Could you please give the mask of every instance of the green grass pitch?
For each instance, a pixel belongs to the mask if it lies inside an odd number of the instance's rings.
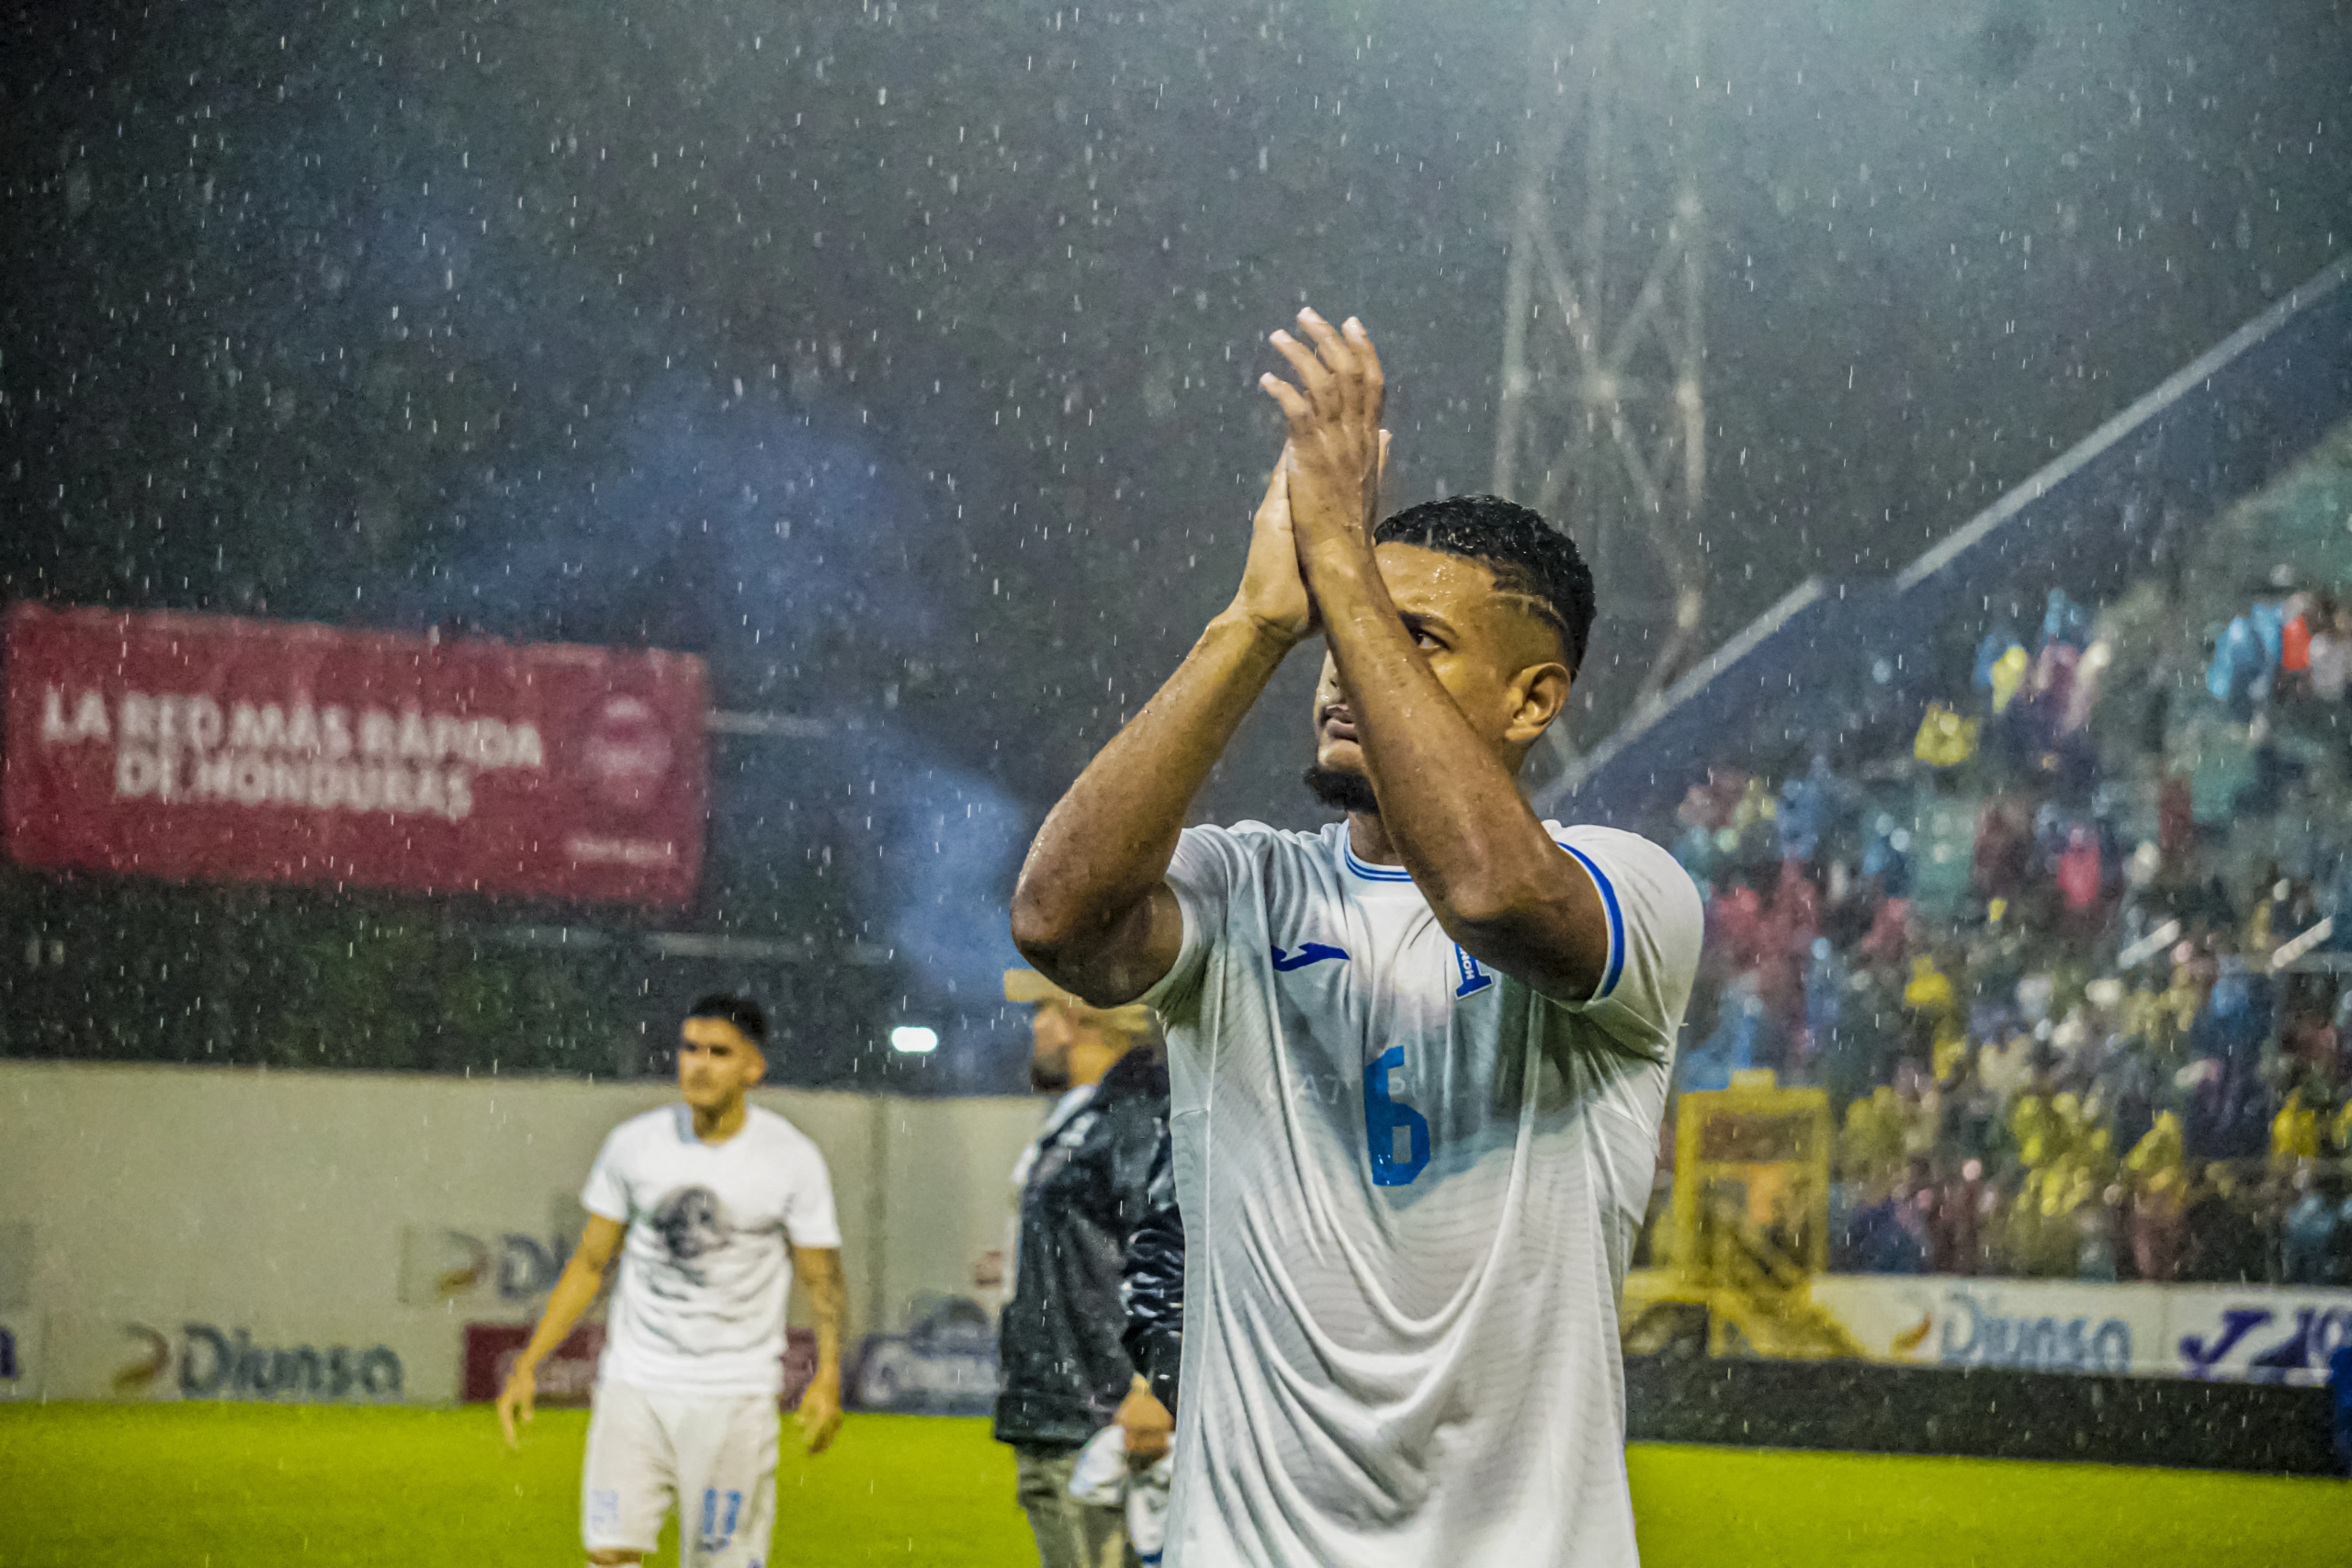
[[[488,1412],[196,1404],[0,1406],[0,1568],[313,1568],[446,1562],[574,1567],[583,1560],[575,1531],[583,1412],[543,1412],[518,1454],[504,1450]],[[2314,1568],[2352,1559],[2352,1487],[2332,1481],[2245,1477],[2190,1472],[1641,1445],[1630,1455],[1634,1492],[1647,1568],[1727,1564],[1747,1568],[1983,1568],[2020,1563],[2068,1568]],[[808,1461],[786,1431],[774,1562],[784,1568],[915,1562],[930,1568],[1021,1568],[1035,1560],[1012,1497],[1012,1464],[979,1421],[855,1416],[830,1454]]]

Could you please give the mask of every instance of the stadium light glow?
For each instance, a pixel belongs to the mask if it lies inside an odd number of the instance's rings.
[[[913,1055],[929,1055],[937,1048],[939,1038],[937,1032],[930,1027],[918,1025],[900,1025],[893,1028],[890,1036],[891,1046],[897,1053]]]

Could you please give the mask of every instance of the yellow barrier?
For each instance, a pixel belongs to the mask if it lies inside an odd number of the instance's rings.
[[[1839,1322],[1811,1298],[1810,1279],[1826,1269],[1831,1121],[1825,1090],[1778,1088],[1770,1071],[1737,1073],[1730,1089],[1685,1093],[1678,1110],[1671,1235],[1660,1267],[1628,1277],[1621,1315],[1627,1348],[1640,1354],[1683,1337],[1692,1309],[1703,1310],[1708,1353],[1795,1359],[1860,1357],[1864,1351]]]

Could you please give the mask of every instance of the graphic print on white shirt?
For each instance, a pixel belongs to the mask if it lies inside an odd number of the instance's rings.
[[[696,1260],[724,1247],[732,1235],[732,1227],[718,1195],[707,1187],[694,1186],[675,1190],[662,1200],[649,1222],[651,1231],[662,1238],[670,1265],[679,1278],[695,1286],[706,1286],[709,1280]]]
[[[695,1138],[688,1108],[674,1104],[633,1118],[609,1134],[582,1191],[587,1211],[627,1224],[599,1377],[647,1390],[722,1395],[780,1392],[791,1247],[838,1248],[840,1237],[827,1168],[815,1145],[782,1116],[754,1105],[736,1135],[714,1145]]]
[[[1344,823],[1310,835],[1248,824],[1185,829],[1168,874],[1184,916],[1183,947],[1171,971],[1147,997],[1169,1029],[1175,1168],[1189,1245],[1177,1469],[1167,1541],[1170,1568],[1300,1568],[1340,1562],[1367,1568],[1623,1568],[1636,1562],[1623,1457],[1623,1377],[1615,1303],[1652,1184],[1668,1076],[1703,933],[1698,890],[1664,849],[1612,829],[1545,827],[1600,891],[1611,934],[1603,977],[1592,998],[1554,999],[1487,967],[1451,941],[1404,870],[1366,864],[1349,852]]]

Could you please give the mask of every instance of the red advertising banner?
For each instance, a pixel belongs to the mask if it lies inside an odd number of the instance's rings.
[[[493,1401],[504,1386],[516,1359],[527,1344],[534,1325],[527,1323],[467,1323],[463,1329],[459,1399],[466,1404]],[[577,1326],[539,1367],[535,1377],[535,1402],[549,1405],[577,1405],[590,1403],[605,1338],[605,1325],[591,1321]]]
[[[5,651],[6,716],[0,803],[6,849],[24,864],[213,880],[319,883],[682,905],[690,899],[702,863],[707,780],[705,669],[699,658],[655,651],[413,637],[212,615],[117,613],[18,604],[8,616]]]

